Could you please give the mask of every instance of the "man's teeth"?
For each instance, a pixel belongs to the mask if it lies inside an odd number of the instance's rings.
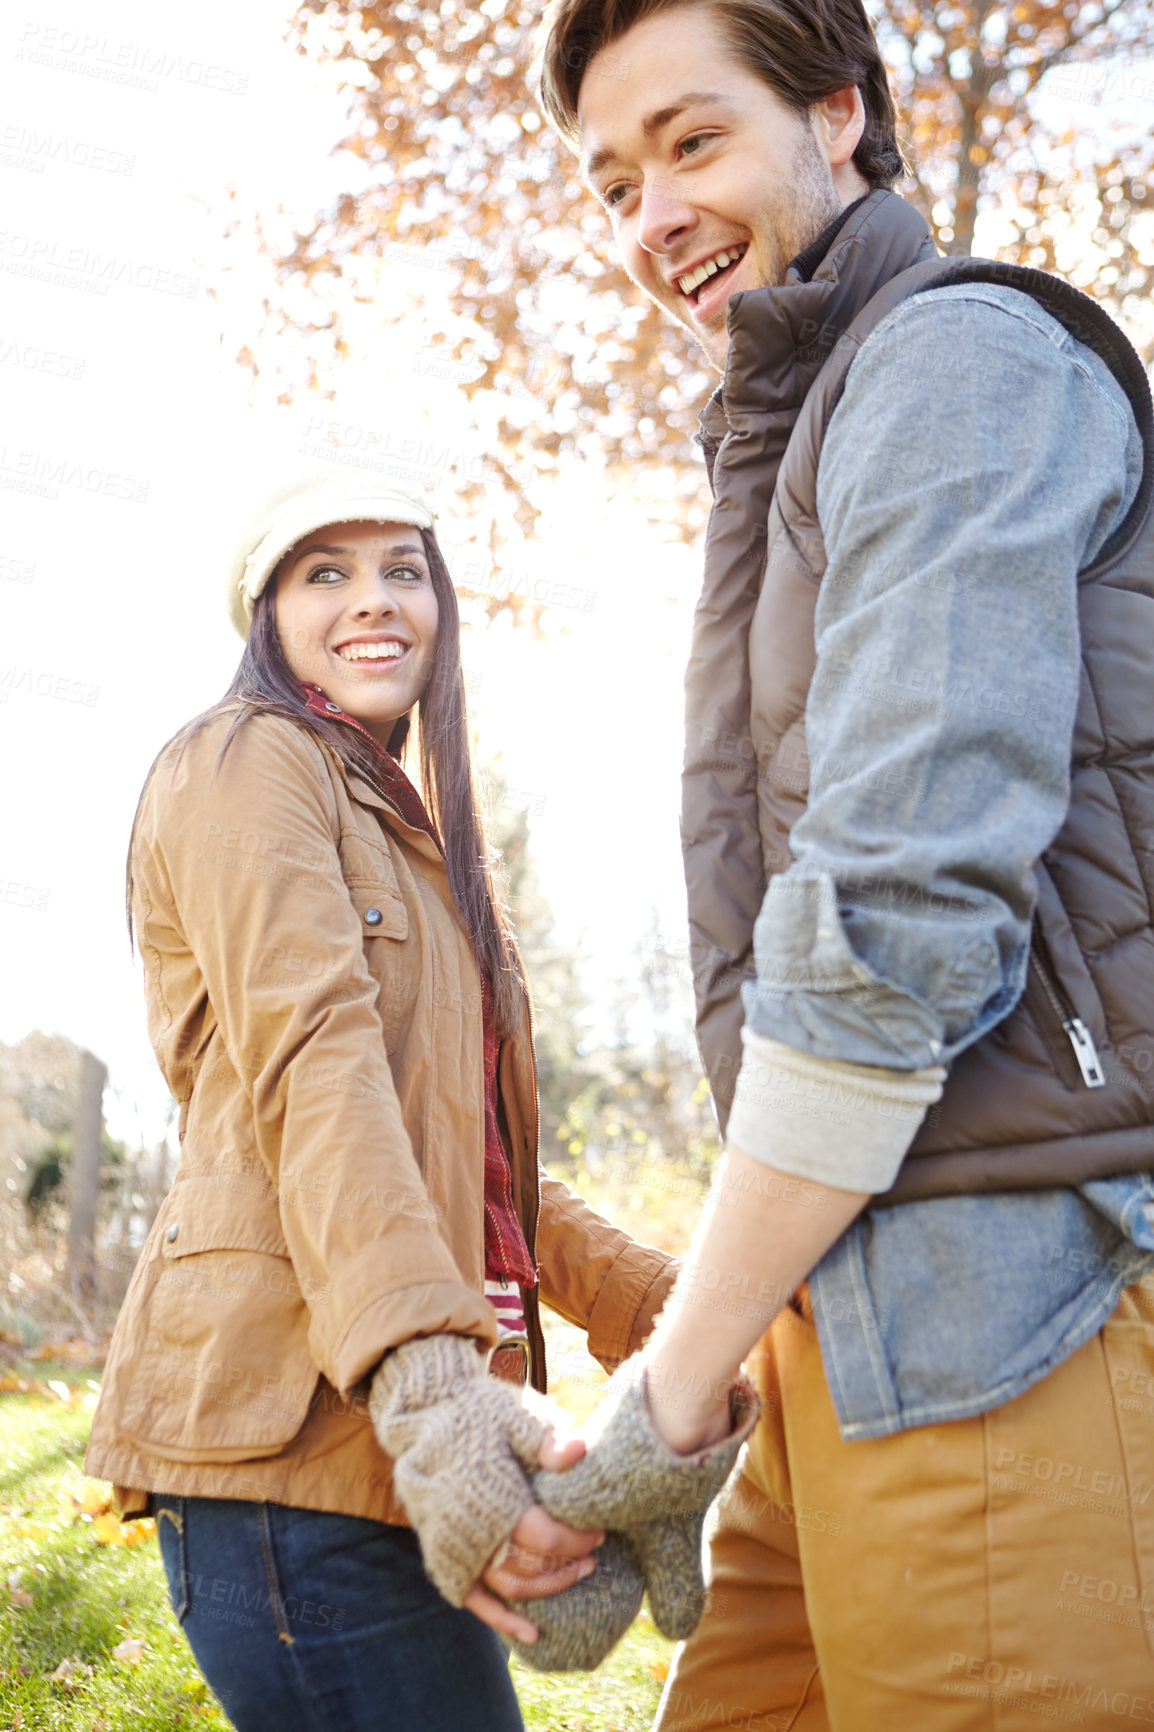
[[[380,643],[357,643],[343,646],[338,652],[341,658],[349,661],[362,660],[397,659],[404,653],[406,646],[398,642],[382,642]]]
[[[678,285],[683,294],[689,295],[702,283],[714,274],[742,257],[746,248],[743,246],[729,251],[722,251],[689,273],[678,279]]]

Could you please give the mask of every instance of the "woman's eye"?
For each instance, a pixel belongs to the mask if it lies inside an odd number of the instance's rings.
[[[328,565],[315,568],[309,573],[306,579],[307,583],[327,583],[341,578],[345,575],[340,569]]]
[[[403,565],[392,568],[387,575],[391,578],[398,578],[406,580],[419,582],[424,580],[425,574],[421,569],[411,566]]]

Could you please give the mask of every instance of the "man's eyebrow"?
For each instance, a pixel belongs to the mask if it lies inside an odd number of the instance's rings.
[[[653,137],[686,109],[695,104],[719,103],[731,109],[732,104],[722,92],[688,92],[674,102],[647,115],[642,121],[642,132],[647,137]],[[602,147],[588,159],[584,171],[587,179],[591,179],[615,157],[616,153],[613,147]]]

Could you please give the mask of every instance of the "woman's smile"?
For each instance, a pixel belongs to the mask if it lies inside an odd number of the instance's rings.
[[[275,604],[277,628],[286,661],[298,680],[320,686],[329,700],[354,718],[386,746],[395,722],[420,700],[432,674],[440,613],[420,532],[407,525],[364,522],[330,524],[309,535],[286,555],[276,574]]]

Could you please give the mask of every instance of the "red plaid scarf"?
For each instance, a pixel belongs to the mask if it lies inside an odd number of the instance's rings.
[[[485,1271],[488,1279],[514,1281],[527,1288],[537,1285],[537,1274],[514,1206],[511,1168],[500,1131],[497,1114],[497,1075],[501,1043],[493,1025],[490,982],[482,969],[482,998],[485,1120],[484,1227]],[[396,759],[356,719],[329,701],[319,685],[301,682],[310,713],[355,727],[375,750],[381,787],[411,827],[424,830],[444,853],[441,841],[419,794]]]

